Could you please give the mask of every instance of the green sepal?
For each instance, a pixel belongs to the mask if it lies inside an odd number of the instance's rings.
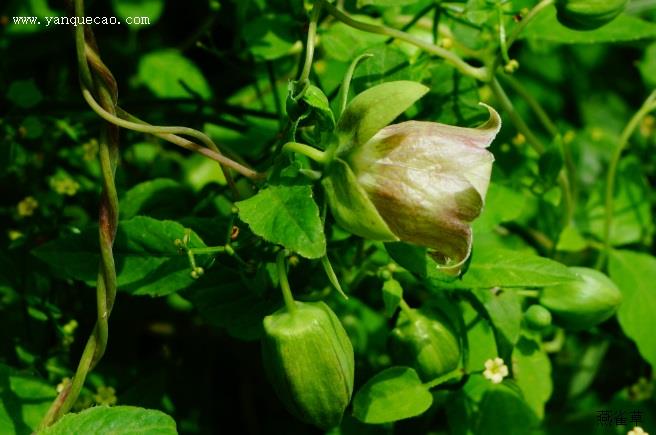
[[[343,160],[336,158],[331,163],[322,182],[333,215],[338,224],[345,229],[356,235],[373,240],[384,241],[398,241],[399,239],[394,235],[360,185],[351,169]]]
[[[460,344],[454,327],[446,316],[436,312],[421,311],[412,309],[409,313],[402,311],[397,320],[395,328],[391,331],[389,342],[390,352],[395,363],[413,367],[424,381],[429,381],[456,369],[459,364],[461,356]]]
[[[352,148],[365,143],[428,92],[429,88],[419,83],[411,81],[392,81],[375,86],[357,95],[348,105],[337,122],[336,132],[339,137],[339,143],[336,153],[339,157],[348,152]]]
[[[624,11],[628,0],[557,0],[556,5],[558,21],[565,26],[574,30],[584,31],[587,30],[593,30],[605,25],[613,20]]]
[[[554,323],[565,328],[575,330],[583,330],[594,326],[610,318],[617,310],[622,300],[622,295],[616,285],[605,275],[597,270],[580,267],[569,267],[580,279],[553,286],[544,287],[541,292],[539,302],[551,312],[554,318]]]
[[[324,302],[295,302],[297,308],[293,313],[283,308],[268,316],[263,320],[264,332],[262,343],[262,352],[265,369],[275,391],[287,409],[298,418],[323,429],[327,430],[339,425],[345,409],[350,401],[354,384],[354,354],[352,345],[346,332],[334,312]]]

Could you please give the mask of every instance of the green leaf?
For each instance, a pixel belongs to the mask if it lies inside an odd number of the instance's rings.
[[[569,29],[558,22],[555,7],[551,6],[547,8],[536,17],[527,27],[522,34],[523,38],[570,44],[588,44],[630,41],[656,37],[656,28],[653,24],[634,16],[623,14],[604,26],[592,31],[577,31]]]
[[[25,0],[19,2],[9,3],[9,8],[8,12],[12,12],[11,16],[37,17],[38,19],[36,24],[15,23],[10,19],[6,27],[8,35],[17,34],[26,34],[50,30],[53,28],[46,26],[47,22],[43,17],[60,17],[62,13],[49,7],[48,0]],[[18,5],[16,9],[10,8],[14,4]],[[8,11],[5,7],[4,11]]]
[[[385,313],[387,317],[392,317],[398,308],[399,304],[403,297],[403,289],[400,283],[394,279],[390,279],[385,281],[384,281],[382,290],[383,294],[383,300],[385,308]]]
[[[322,257],[326,252],[326,242],[318,207],[314,201],[311,187],[304,185],[287,186],[281,185],[273,185],[259,191],[256,195],[248,199],[236,203],[240,218],[247,223],[254,233],[270,242],[278,244],[305,257],[314,259]]]
[[[225,328],[231,336],[245,340],[254,340],[260,338],[263,331],[262,324],[263,318],[279,307],[279,300],[274,298],[265,298],[263,294],[263,288],[266,282],[266,269],[262,269],[254,279],[249,279],[245,276],[226,269],[216,269],[211,270],[201,279],[184,292],[184,296],[188,298],[198,310],[208,324],[221,328]]]
[[[576,276],[564,265],[551,259],[516,251],[498,249],[494,250],[474,251],[471,262],[467,271],[461,280],[447,284],[451,288],[534,287],[541,287],[575,280]],[[436,280],[429,280],[438,287],[441,283]]]
[[[488,189],[485,201],[485,205],[481,214],[474,222],[474,234],[491,230],[501,223],[513,221],[519,217],[525,207],[525,199],[523,194],[500,184],[496,183],[491,183]]]
[[[429,268],[436,268],[437,264],[427,255],[427,248],[401,242],[394,242],[392,243],[385,243],[386,250],[395,262],[409,271],[418,275],[423,278],[427,277],[429,274]]]
[[[147,17],[149,20],[148,24],[144,23],[138,25],[130,26],[136,28],[143,27],[155,24],[159,19],[164,9],[164,0],[112,0],[112,6],[116,14],[121,20],[121,22],[127,24],[125,20],[129,17]]]
[[[47,411],[56,394],[55,388],[44,380],[26,374],[0,363],[0,432],[4,435],[27,435],[31,434]]]
[[[340,148],[336,151],[340,154],[347,152],[351,147],[365,143],[379,131],[390,123],[424,95],[428,92],[429,88],[419,83],[410,81],[396,81],[380,84],[357,95],[347,106],[338,122],[336,130],[340,138]]]
[[[362,237],[381,241],[394,241],[399,240],[391,231],[386,223],[377,211],[374,205],[358,182],[350,167],[342,160],[337,158],[330,165],[322,182],[333,215],[338,224],[347,230]]]
[[[549,358],[539,343],[526,337],[522,336],[519,340],[512,354],[513,368],[513,377],[522,391],[524,398],[538,418],[542,419],[544,416],[544,408],[553,391],[553,387],[551,375],[551,364]]]
[[[615,246],[633,243],[648,243],[654,231],[654,223],[649,202],[643,199],[648,197],[651,189],[647,180],[642,173],[641,163],[635,158],[631,157],[623,160],[619,166],[615,186],[615,192],[613,204],[613,217],[610,234],[611,244]],[[606,211],[605,204],[605,183],[598,183],[598,188],[592,192],[587,205],[588,218],[581,223],[583,232],[594,235],[600,240],[604,240],[605,234]]]
[[[436,120],[446,124],[473,126],[489,119],[489,113],[480,104],[479,85],[476,79],[462,74],[449,64],[445,63],[438,63],[431,66],[430,95],[422,101],[423,109],[428,113],[434,114]]]
[[[177,222],[138,216],[132,219],[120,222],[114,247],[114,252],[119,290],[137,295],[163,296],[184,289],[194,282],[187,256],[180,252],[174,244],[175,239],[182,239],[185,233],[185,228]],[[59,273],[71,278],[81,280],[91,284],[95,283],[99,261],[98,228],[93,226],[84,230],[81,234],[69,235],[45,244],[31,252],[39,258],[47,263]],[[194,232],[190,233],[189,248],[207,247]],[[206,267],[208,256],[198,256],[199,266]]]
[[[205,99],[211,98],[212,90],[198,67],[176,50],[158,50],[142,56],[139,62],[138,73],[139,78],[157,97],[166,98],[188,98],[196,94]]]
[[[649,45],[645,51],[642,59],[639,63],[638,66],[642,75],[645,85],[650,88],[656,88],[656,42]]]
[[[420,75],[412,67],[407,56],[400,48],[386,44],[382,44],[368,48],[365,53],[373,55],[362,61],[358,66],[354,73],[352,82],[353,88],[356,92],[363,91],[377,85],[387,82],[402,80],[421,80]]]
[[[558,176],[563,168],[564,160],[560,147],[556,145],[553,145],[546,150],[538,159],[539,178],[539,183],[547,188],[552,187],[556,182]]]
[[[239,154],[246,157],[259,158],[264,151],[267,144],[276,136],[278,129],[278,124],[276,120],[256,117],[245,117],[244,120],[247,124],[243,129],[236,130],[233,126],[232,128],[210,123],[204,123],[204,130],[214,141],[227,149],[239,150]]]
[[[480,315],[470,304],[462,303],[461,305],[463,320],[466,325],[470,325],[467,329],[467,340],[469,347],[469,353],[466,370],[473,371],[483,370],[485,362],[498,356],[497,343],[495,339],[493,327],[488,320]]]
[[[38,435],[67,435],[76,433],[81,434],[144,435],[177,435],[176,422],[169,416],[160,411],[130,406],[117,406],[113,407],[103,406],[96,406],[75,414],[68,414],[63,417],[54,425],[38,433]]]
[[[491,320],[496,330],[497,341],[497,345],[500,350],[500,354],[504,357],[508,354],[519,338],[522,313],[520,301],[515,291],[494,288],[492,289],[476,289],[472,292],[478,300],[482,303]]]
[[[375,424],[387,423],[413,417],[422,414],[431,406],[433,398],[429,390],[421,381],[414,369],[407,367],[391,367],[379,373],[370,379],[357,393],[353,402],[353,415],[359,420],[366,423]]]
[[[493,385],[485,392],[480,408],[480,414],[476,432],[474,433],[489,435],[524,435],[532,433],[538,423],[538,419],[526,403],[516,391],[504,383],[505,384]]]
[[[316,113],[320,123],[325,128],[323,129],[332,130],[335,126],[335,120],[334,115],[330,107],[329,101],[326,95],[317,87],[311,84],[306,90],[302,98],[314,111]]]
[[[253,20],[248,20],[242,30],[242,35],[248,46],[251,53],[259,60],[273,60],[284,56],[292,52],[297,41],[296,36],[292,30],[298,25],[292,18],[287,15],[267,15],[263,16],[256,16]]]
[[[136,185],[130,189],[120,201],[120,207],[121,219],[130,219],[138,215],[148,215],[152,217],[170,217],[177,214],[179,210],[187,211],[191,206],[191,193],[176,181],[169,179],[154,179]]]
[[[7,92],[7,99],[20,108],[27,109],[34,107],[42,101],[43,96],[33,79],[27,80],[18,80],[11,83]]]
[[[361,54],[367,49],[372,46],[383,43],[388,38],[385,36],[362,31],[353,28],[341,22],[335,22],[327,31],[320,33],[321,43],[321,47],[328,57],[343,62],[348,63],[357,56]],[[371,23],[379,23],[370,17],[353,15],[352,17],[360,21]]]
[[[623,299],[617,314],[620,325],[625,334],[635,342],[642,356],[652,367],[656,367],[656,340],[654,336],[653,319],[656,312],[656,292],[654,292],[654,283],[656,283],[656,257],[646,254],[635,252],[618,250],[611,253],[609,261],[609,271],[611,279],[617,284],[622,293]]]

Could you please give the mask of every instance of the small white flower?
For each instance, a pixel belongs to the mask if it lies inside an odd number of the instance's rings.
[[[498,357],[493,359],[488,359],[485,363],[485,370],[483,374],[487,379],[496,384],[501,383],[504,377],[508,376],[509,372],[508,367],[504,363],[503,359]],[[636,433],[631,435],[637,435]]]
[[[649,435],[648,433],[644,431],[641,427],[637,426],[635,427],[626,434],[629,435]]]

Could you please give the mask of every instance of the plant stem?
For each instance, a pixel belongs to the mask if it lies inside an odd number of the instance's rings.
[[[487,68],[483,67],[474,67],[466,62],[456,54],[443,48],[422,40],[399,30],[380,25],[376,25],[355,20],[345,13],[341,11],[331,4],[326,0],[319,0],[332,16],[350,26],[359,30],[389,36],[409,43],[421,48],[427,52],[442,58],[450,63],[463,74],[470,76],[482,81],[486,81],[490,78]]]
[[[339,91],[338,104],[338,110],[337,117],[339,118],[344,111],[347,105],[348,97],[349,90],[351,81],[357,66],[361,61],[374,55],[370,53],[363,53],[363,54],[354,59],[349,66],[343,80]]]
[[[518,80],[511,76],[507,75],[499,75],[503,80],[508,83],[513,90],[522,97],[535,113],[538,118],[550,135],[555,136],[559,135],[559,132],[554,123],[540,104],[533,96]]]
[[[518,113],[513,104],[498,81],[496,77],[490,81],[490,86],[496,98],[510,118],[517,129],[524,135],[535,151],[539,154],[544,153],[545,147],[541,141],[536,137]]]
[[[463,376],[465,373],[464,369],[459,368],[454,370],[436,378],[424,384],[424,386],[430,389],[442,384],[453,379],[457,379]]]
[[[601,268],[610,253],[611,247],[611,232],[613,220],[614,208],[614,194],[615,180],[620,159],[625,148],[626,148],[633,133],[643,118],[650,112],[656,109],[656,89],[648,97],[640,108],[629,121],[622,132],[616,147],[613,151],[607,175],[605,199],[604,250],[597,263],[597,267]]]
[[[187,250],[195,255],[204,255],[218,253],[223,253],[228,251],[226,250],[228,250],[226,246],[214,246],[216,247],[196,248],[190,248]]]
[[[516,290],[516,294],[524,297],[533,298],[537,298],[540,296],[540,292],[537,290]]]
[[[123,128],[143,133],[154,135],[187,149],[197,152],[222,164],[233,169],[248,178],[257,180],[263,177],[262,175],[251,169],[240,164],[218,152],[218,148],[208,136],[201,132],[192,128],[175,126],[154,126],[144,122],[118,107],[117,112],[120,116],[120,118],[104,110],[95,100],[88,88],[82,86],[82,93],[84,98],[92,109],[102,118],[111,123]],[[194,137],[198,139],[205,144],[208,148],[203,147],[176,135],[182,134]]]
[[[411,322],[414,322],[418,320],[418,317],[415,311],[409,306],[405,300],[405,299],[401,298],[399,302],[399,308],[400,306],[402,312],[406,315]]]
[[[310,18],[306,47],[306,53],[304,65],[298,81],[302,83],[309,81],[309,75],[310,75],[315,48],[317,24],[320,16],[321,7],[321,3],[314,3]]]
[[[293,315],[297,309],[293,296],[289,283],[288,278],[286,264],[286,257],[287,253],[285,250],[281,250],[277,256],[277,268],[279,281],[285,305],[289,313]]]
[[[508,47],[505,26],[503,20],[503,11],[500,4],[497,3],[496,7],[497,13],[497,17],[499,29],[499,40],[501,55],[504,62],[506,63],[511,62],[508,53]]]
[[[324,164],[328,163],[328,157],[325,152],[305,144],[300,143],[296,142],[287,142],[283,147],[283,151],[288,152],[293,152],[301,154],[319,163]]]
[[[96,323],[86,344],[75,374],[70,382],[58,395],[39,424],[39,429],[43,429],[51,425],[70,410],[76,401],[89,373],[103,356],[108,342],[108,319],[114,304],[117,286],[116,272],[113,255],[113,247],[118,221],[118,197],[114,180],[118,156],[118,128],[111,123],[103,123],[99,144],[99,155],[103,186],[99,211],[99,234],[100,258],[96,292],[97,304],[96,308],[97,316]],[[115,81],[109,72],[92,74],[87,61],[86,48],[85,26],[76,26],[75,33],[77,58],[81,84],[96,88],[101,108],[111,114],[115,111],[117,90]],[[75,0],[75,16],[79,18],[84,17],[83,0]]]

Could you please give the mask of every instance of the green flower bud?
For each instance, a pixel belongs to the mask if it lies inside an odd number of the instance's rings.
[[[262,341],[262,349],[264,364],[268,376],[278,396],[289,411],[298,418],[306,422],[327,430],[340,424],[344,411],[350,400],[352,394],[354,381],[354,355],[351,343],[339,320],[332,310],[324,302],[295,302],[297,309],[292,313],[283,308],[265,318],[263,323],[265,332]]]
[[[557,0],[556,5],[558,21],[565,26],[574,30],[592,30],[600,27],[608,23],[617,17],[624,9],[629,0]]]
[[[536,304],[529,307],[524,314],[524,319],[528,327],[534,330],[539,331],[550,326],[552,321],[552,317],[550,311],[541,305]]]
[[[480,214],[489,183],[494,156],[486,150],[500,129],[501,121],[496,111],[487,105],[491,118],[479,128],[463,128],[431,122],[410,121],[392,125],[386,125],[427,92],[427,88],[418,83],[401,81],[385,83],[358,94],[345,110],[337,125],[337,142],[332,151],[333,158],[327,170],[323,183],[333,215],[340,226],[359,236],[380,241],[403,241],[431,248],[437,260],[451,265],[463,263],[470,254],[472,238],[470,222]]]
[[[580,278],[578,280],[543,288],[539,300],[540,304],[547,308],[553,315],[556,323],[566,328],[576,330],[589,328],[606,320],[614,314],[622,300],[622,296],[616,285],[606,276],[602,273],[592,269],[576,267],[569,268]]]
[[[399,316],[396,326],[391,332],[389,342],[391,355],[395,363],[412,367],[416,370],[422,380],[429,381],[456,369],[459,363],[461,352],[458,338],[451,323],[443,316],[433,313],[423,313],[417,310],[411,310],[410,317],[403,311]]]

